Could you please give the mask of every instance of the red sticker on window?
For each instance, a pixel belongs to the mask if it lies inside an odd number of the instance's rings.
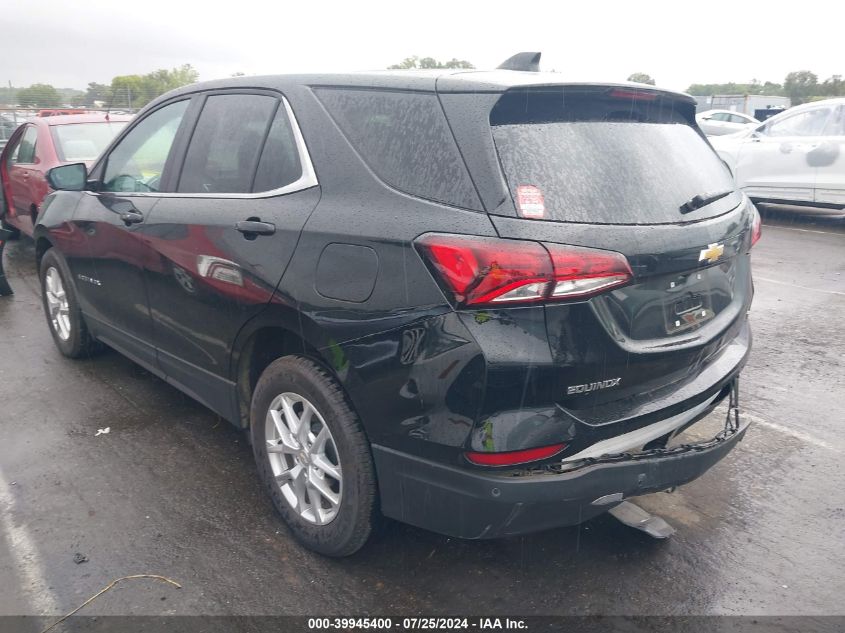
[[[518,211],[521,217],[533,219],[541,219],[545,217],[545,209],[544,198],[542,192],[538,187],[531,185],[518,185],[516,193],[516,202]]]

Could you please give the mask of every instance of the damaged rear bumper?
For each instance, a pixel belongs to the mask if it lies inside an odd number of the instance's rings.
[[[457,468],[433,462],[380,446],[372,446],[378,473],[391,473],[386,477],[379,477],[382,509],[385,515],[410,524],[454,537],[477,539],[516,535],[580,523],[608,510],[627,498],[668,489],[693,481],[726,456],[744,436],[749,423],[733,415],[721,433],[709,441],[672,448],[610,456],[573,463],[554,464],[540,469],[513,471],[498,473]]]

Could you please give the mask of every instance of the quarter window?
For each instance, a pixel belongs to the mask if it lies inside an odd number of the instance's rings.
[[[209,95],[202,110],[188,149],[177,189],[180,193],[252,193],[278,189],[297,180],[302,172],[297,147],[284,105],[274,97],[250,94]]]
[[[119,192],[156,192],[160,190],[163,171],[181,122],[188,106],[189,100],[183,100],[166,106],[153,112],[140,121],[126,135],[109,155],[102,186],[102,191]]]
[[[436,95],[428,93],[396,92],[324,88],[316,90],[317,95],[365,163],[386,183],[399,190],[415,196],[466,208],[479,209],[478,199],[439,102]]]

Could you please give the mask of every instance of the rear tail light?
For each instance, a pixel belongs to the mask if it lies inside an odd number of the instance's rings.
[[[758,242],[761,237],[762,233],[762,223],[760,214],[756,207],[753,207],[753,212],[751,234],[751,246],[753,246]]]
[[[633,276],[625,256],[615,252],[529,241],[440,234],[427,234],[416,240],[417,247],[441,284],[458,306],[507,305],[530,302],[584,298],[627,283]]]
[[[493,453],[491,452],[466,452],[465,457],[473,464],[485,466],[511,466],[540,460],[548,458],[562,451],[567,445],[562,443],[548,446],[517,451]]]

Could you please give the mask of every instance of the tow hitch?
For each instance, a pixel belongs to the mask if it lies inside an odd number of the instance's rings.
[[[4,296],[14,294],[6,278],[3,266],[3,253],[6,242],[12,234],[4,229],[0,228],[0,296]]]

